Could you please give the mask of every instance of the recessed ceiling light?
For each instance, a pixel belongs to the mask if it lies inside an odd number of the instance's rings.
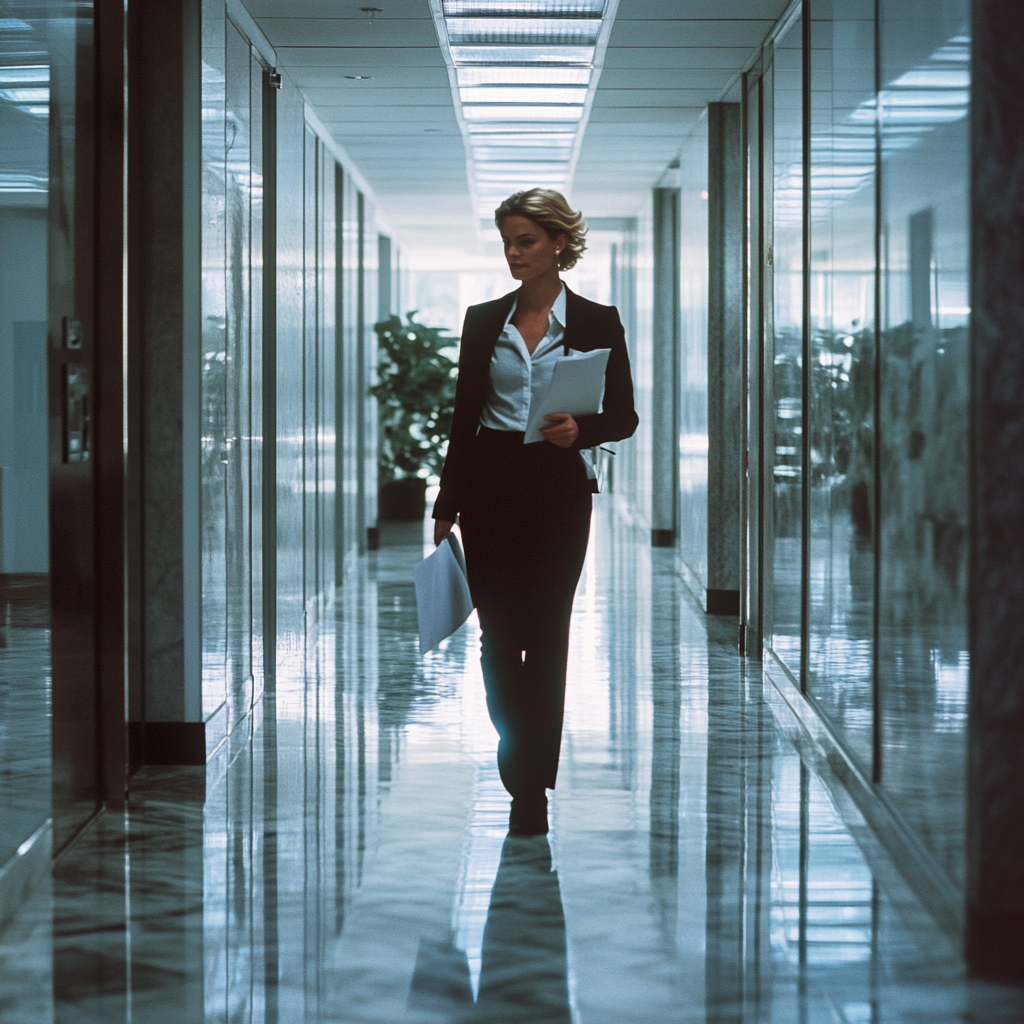
[[[351,80],[370,80],[372,76],[366,75],[346,75],[345,78]]]

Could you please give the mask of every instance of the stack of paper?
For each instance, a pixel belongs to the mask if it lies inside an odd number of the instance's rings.
[[[464,555],[456,535],[450,532],[431,555],[416,565],[414,575],[418,620],[420,653],[424,654],[435,647],[465,623],[474,607],[469,588]]]
[[[524,438],[525,445],[543,441],[540,430],[550,424],[545,422],[544,416],[562,413],[576,417],[600,412],[604,389],[605,375],[610,350],[606,348],[559,358],[554,366],[550,384],[543,397],[531,407]]]

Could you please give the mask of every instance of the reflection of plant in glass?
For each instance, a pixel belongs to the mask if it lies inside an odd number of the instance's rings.
[[[814,362],[811,375],[811,402],[817,416],[811,460],[812,481],[814,485],[826,484],[834,491],[840,488],[848,492],[851,516],[859,541],[870,542],[872,535],[871,517],[873,418],[873,329],[862,329],[853,333],[841,332],[818,333],[813,337]]]
[[[414,321],[414,311],[409,313],[405,325],[397,315],[374,325],[379,344],[378,383],[371,388],[371,394],[378,400],[381,426],[379,465],[381,483],[408,477],[426,478],[439,475],[444,462],[454,406],[457,366],[443,351],[457,346],[459,339],[447,334],[446,329],[429,327]]]

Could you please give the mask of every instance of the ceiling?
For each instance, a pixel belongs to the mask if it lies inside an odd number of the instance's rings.
[[[374,189],[382,212],[410,261],[431,264],[447,252],[480,253],[480,235],[470,193],[465,148],[445,62],[429,0],[243,0],[246,7],[278,54],[278,66],[286,71]],[[619,0],[580,152],[570,199],[589,217],[635,216],[650,200],[650,190],[679,151],[681,142],[708,103],[720,98],[725,87],[746,64],[785,7],[788,0]],[[360,9],[371,4],[382,11],[372,17]]]

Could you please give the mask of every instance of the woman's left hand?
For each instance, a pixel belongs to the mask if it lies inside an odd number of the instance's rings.
[[[541,435],[548,441],[561,448],[568,448],[572,446],[579,436],[579,428],[574,418],[568,414],[553,414],[544,416],[549,425],[540,430]]]

